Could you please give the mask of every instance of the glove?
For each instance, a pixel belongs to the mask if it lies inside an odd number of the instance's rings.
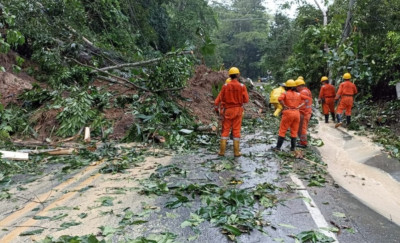
[[[218,116],[219,114],[219,109],[220,108],[216,107],[215,106],[214,111]]]

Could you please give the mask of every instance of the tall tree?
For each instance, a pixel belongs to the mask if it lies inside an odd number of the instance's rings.
[[[285,71],[283,68],[289,57],[293,51],[293,47],[299,35],[299,31],[295,27],[293,21],[285,15],[281,13],[276,13],[274,20],[270,27],[270,31],[264,51],[262,59],[263,67],[263,73],[271,72],[273,77],[276,82],[283,82],[285,78],[284,75]]]
[[[242,74],[254,78],[263,75],[263,69],[261,60],[267,41],[269,30],[270,16],[266,13],[261,0],[234,0],[232,6],[227,7],[223,6],[219,6],[217,10],[220,21],[220,27],[214,35],[217,43],[217,54],[222,58],[224,66],[227,68],[231,66],[238,66],[241,70]]]

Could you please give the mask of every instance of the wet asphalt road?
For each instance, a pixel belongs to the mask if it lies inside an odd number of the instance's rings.
[[[315,207],[319,208],[323,216],[330,227],[336,226],[342,228],[336,235],[338,242],[355,243],[390,243],[400,242],[400,227],[365,206],[344,189],[340,187],[327,175],[328,183],[323,187],[305,187],[316,204]],[[212,176],[208,169],[198,165],[207,160],[217,164],[222,160],[209,151],[203,151],[194,154],[175,157],[172,162],[178,164],[189,172],[188,177],[196,180],[221,183],[233,176],[242,179],[244,183],[239,188],[250,188],[260,183],[267,182],[273,183],[281,187],[285,187],[294,183],[287,175],[281,175],[281,163],[274,153],[267,151],[271,146],[264,143],[254,143],[254,136],[248,136],[247,142],[242,142],[242,152],[245,156],[235,160],[237,164],[235,171],[222,171]],[[305,205],[307,200],[303,200],[296,191],[290,192],[284,192],[278,196],[283,201],[274,208],[266,210],[264,219],[270,222],[270,226],[265,227],[266,234],[255,230],[248,234],[244,234],[237,238],[238,242],[294,242],[293,236],[303,231],[319,229],[312,216]],[[200,203],[192,203],[191,207],[183,207],[173,210],[162,209],[161,214],[169,212],[180,216],[174,219],[161,218],[154,215],[150,224],[145,226],[151,233],[169,231],[178,235],[177,242],[188,242],[188,238],[197,234],[189,228],[182,229],[179,224],[188,219],[190,212],[194,212]],[[189,242],[230,242],[225,235],[221,234],[220,230],[208,222],[203,222],[198,228],[200,233],[196,239]],[[165,204],[167,200],[160,196],[157,200],[159,206]],[[261,174],[254,173],[257,168],[263,168],[269,170]],[[232,156],[231,141],[228,145],[227,157]],[[258,141],[262,141],[268,138],[261,134],[256,136]],[[250,152],[253,156],[249,157]]]
[[[274,207],[262,211],[263,219],[269,223],[264,228],[265,233],[255,230],[237,237],[237,242],[295,242],[293,237],[303,231],[315,230],[319,229],[319,223],[310,212],[308,206],[321,212],[323,220],[331,227],[335,226],[341,229],[335,235],[339,242],[352,243],[390,243],[400,242],[400,227],[367,207],[359,201],[351,194],[336,184],[329,175],[325,175],[327,182],[324,187],[309,187],[297,188],[287,172],[291,170],[284,160],[268,149],[273,145],[275,137],[273,132],[259,130],[254,133],[245,135],[241,145],[243,157],[233,160],[232,141],[229,141],[226,158],[217,157],[214,150],[208,149],[201,149],[194,153],[174,156],[163,164],[173,164],[187,172],[185,178],[180,175],[173,175],[165,179],[169,184],[212,183],[222,186],[226,186],[232,178],[243,181],[237,188],[253,188],[258,184],[266,182],[271,183],[281,188],[291,188],[287,190],[275,191],[280,202]],[[231,242],[226,235],[222,234],[220,229],[207,221],[202,222],[197,228],[181,227],[182,222],[190,218],[190,213],[194,213],[202,204],[201,199],[197,197],[184,206],[174,209],[168,209],[164,206],[174,195],[166,194],[159,196],[151,196],[139,195],[133,190],[127,196],[121,195],[120,203],[111,208],[116,213],[100,222],[111,227],[117,227],[121,218],[122,208],[129,206],[132,211],[139,214],[142,210],[140,203],[144,203],[160,208],[150,214],[145,224],[126,226],[123,235],[117,234],[108,238],[112,242],[120,242],[124,239],[170,232],[177,235],[175,242],[196,242],[200,243],[211,242]],[[395,164],[383,162],[378,156],[364,162],[385,170],[396,178],[398,171]],[[132,186],[130,179],[131,174],[115,176],[105,179],[101,176],[93,182],[93,185],[119,180],[128,188]],[[76,196],[63,204],[68,206],[83,200],[82,196]],[[14,242],[33,242],[31,237],[19,237]],[[302,160],[296,160],[294,167],[307,167],[307,163]],[[228,162],[233,166],[228,169],[215,169],[220,165]],[[88,230],[76,231],[80,234],[90,233],[97,234],[98,230]],[[300,195],[300,191],[307,191],[313,201]],[[62,182],[53,179],[52,186]],[[2,217],[9,215],[8,211],[3,211]],[[284,142],[284,147],[287,151],[288,142]],[[104,195],[99,191],[93,195]],[[307,180],[302,180],[304,185],[308,184]],[[43,235],[34,239],[44,239]],[[78,228],[86,229],[84,224]]]

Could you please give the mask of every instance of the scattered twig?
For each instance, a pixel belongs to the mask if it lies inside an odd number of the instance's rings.
[[[19,228],[35,228],[50,229],[55,229],[60,230],[64,228],[49,227],[39,226],[29,225],[31,226],[22,226],[18,225],[14,226],[8,226],[0,225],[0,227],[7,228],[14,228],[12,227]]]
[[[304,160],[310,163],[321,167],[325,169],[326,166],[324,165],[319,164],[315,162],[305,158],[301,158]]]
[[[67,142],[74,140],[80,136],[84,129],[84,127],[82,127],[79,132],[75,135],[71,137],[64,139],[50,144],[62,143]]]
[[[34,202],[40,204],[44,204],[40,201],[36,201],[32,199],[34,198],[28,198],[21,196],[15,195],[15,197],[26,200],[25,204],[26,203],[29,202]],[[37,198],[36,195],[35,197]]]

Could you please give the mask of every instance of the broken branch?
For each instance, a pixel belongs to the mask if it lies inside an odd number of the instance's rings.
[[[101,68],[94,71],[102,72],[100,71],[106,71],[114,69],[119,69],[128,67],[132,67],[143,66],[159,62],[165,57],[159,57],[161,58],[156,58],[144,61],[137,62],[133,63],[128,63],[120,64],[112,66]],[[180,55],[193,54],[193,51],[182,51],[178,53],[175,52],[166,54],[165,56]]]

